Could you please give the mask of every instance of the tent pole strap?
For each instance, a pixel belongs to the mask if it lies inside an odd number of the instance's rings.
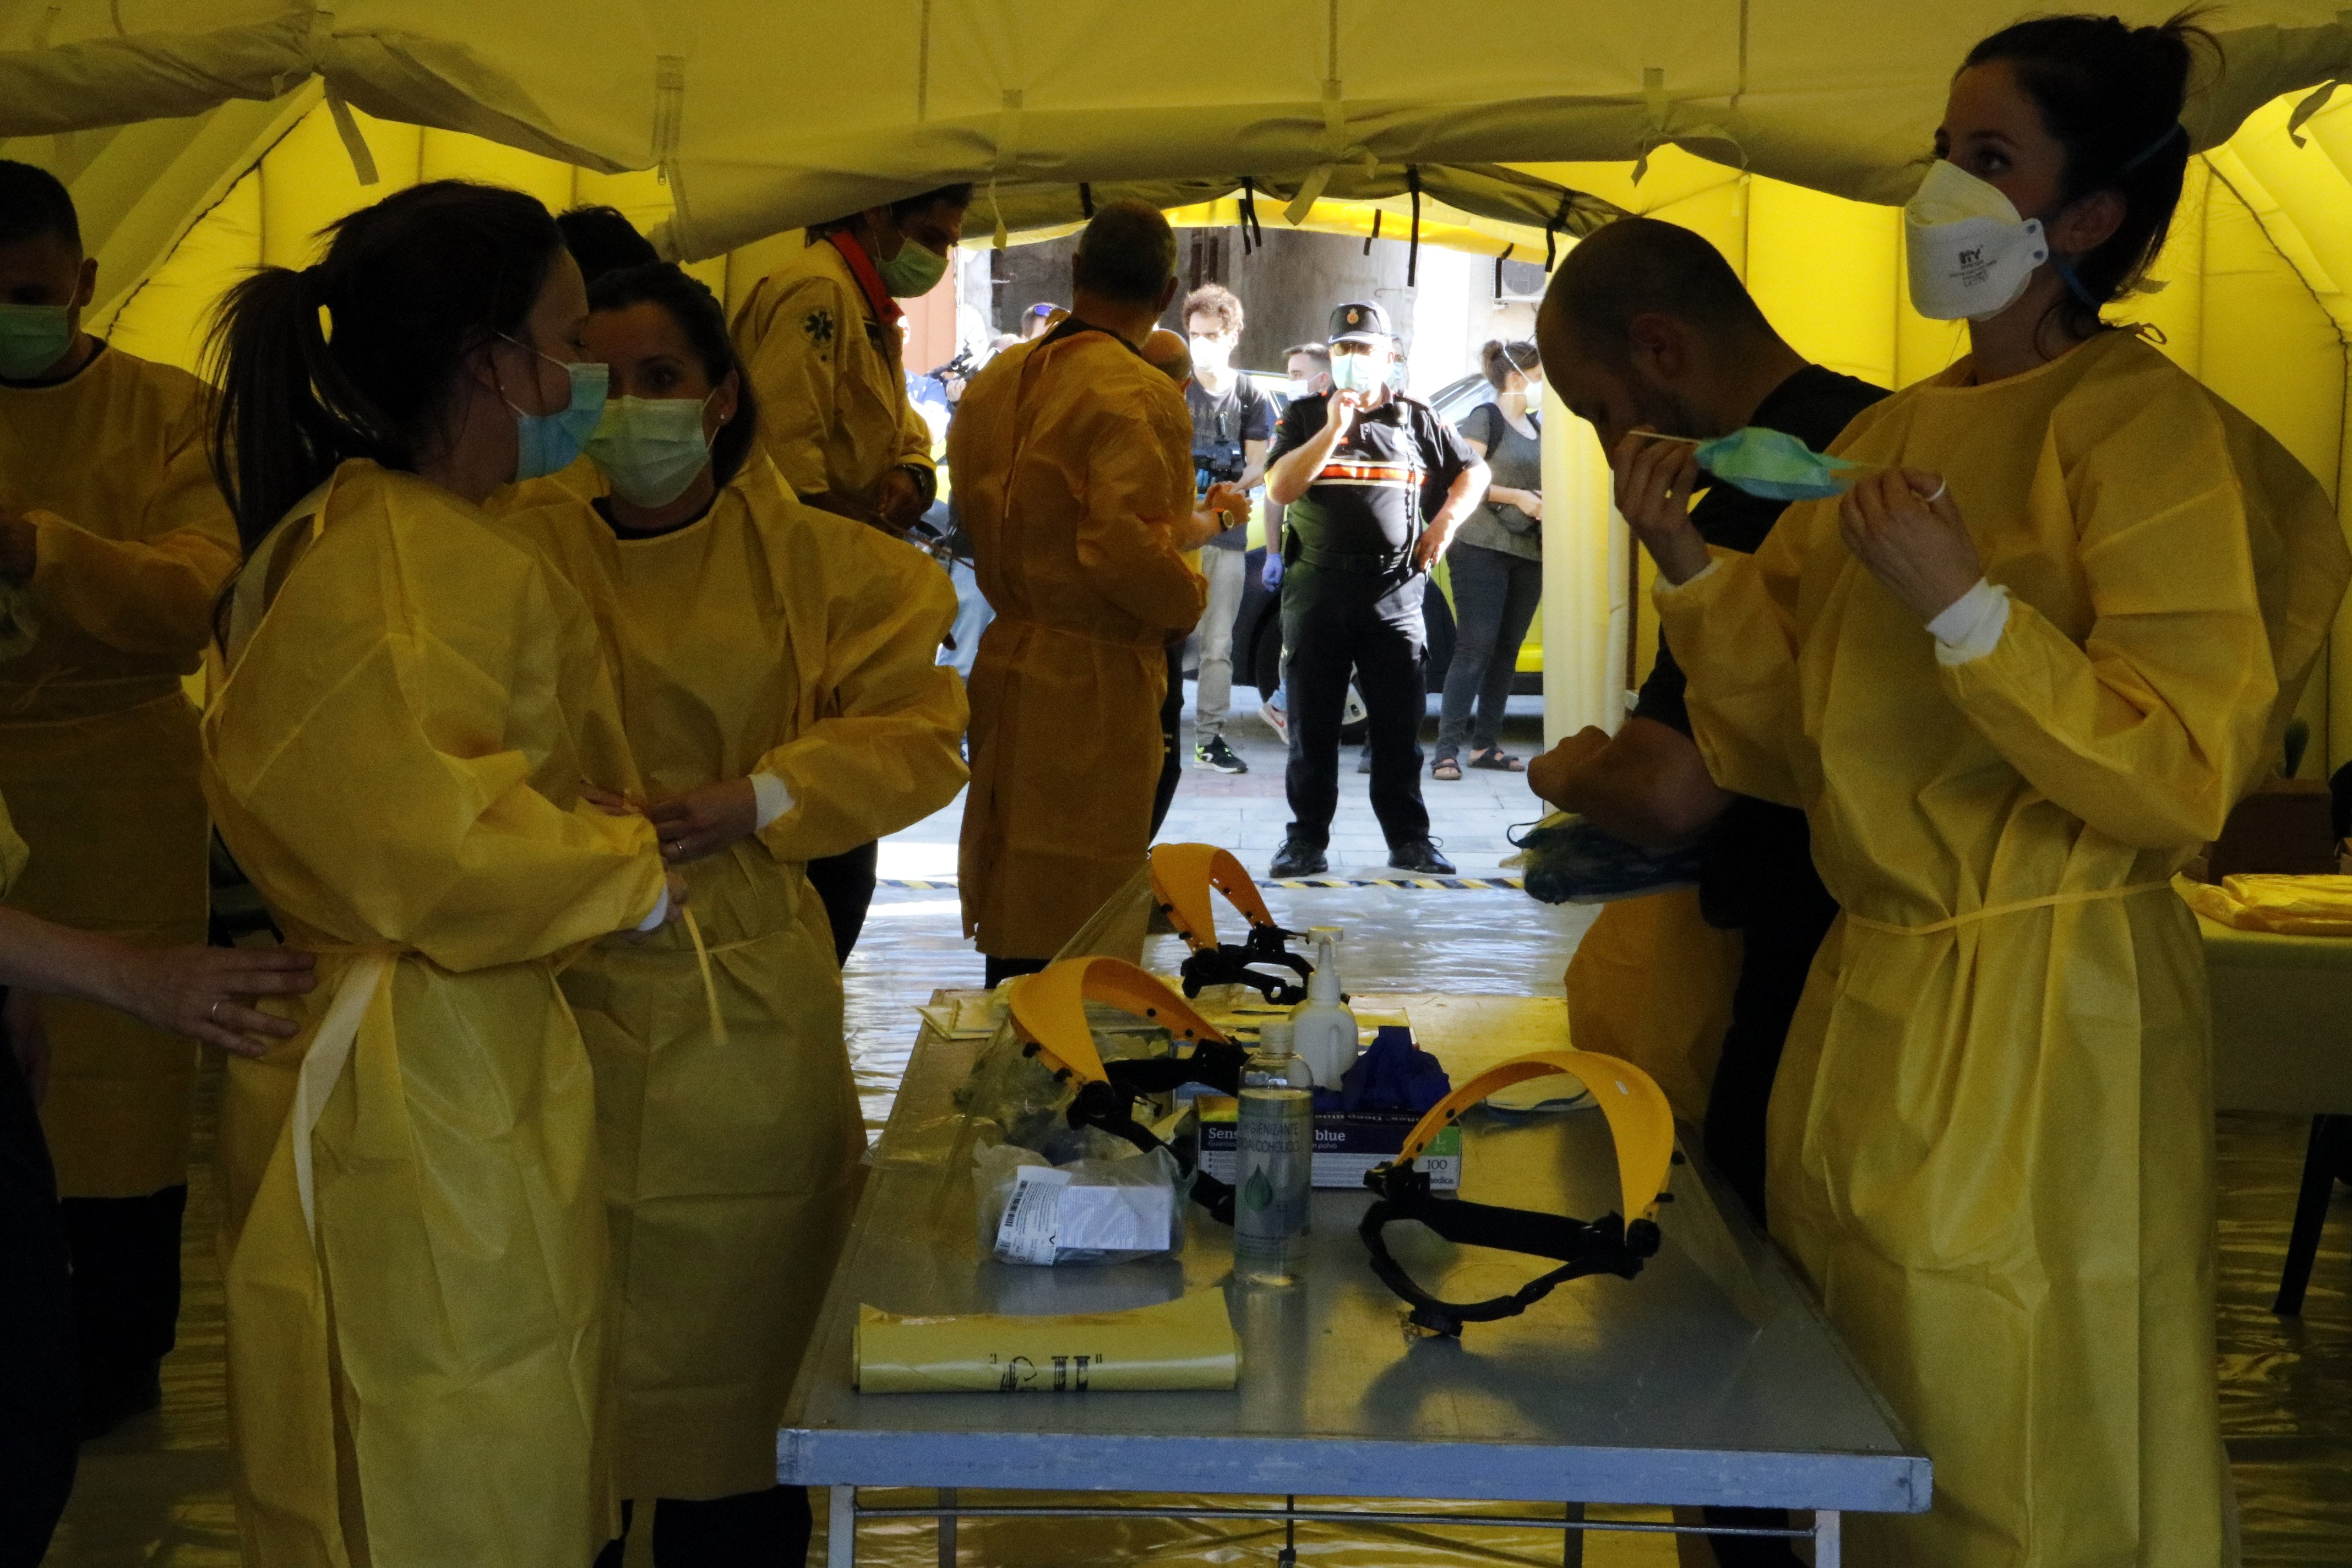
[[[1408,261],[1408,288],[1417,288],[1417,265],[1421,222],[1422,192],[1421,180],[1417,165],[1408,166],[1407,175],[1412,202],[1412,227]]]

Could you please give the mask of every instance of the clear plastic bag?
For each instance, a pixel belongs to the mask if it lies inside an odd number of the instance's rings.
[[[1053,1266],[1120,1263],[1174,1255],[1183,1247],[1183,1207],[1177,1161],[1167,1151],[1129,1152],[1121,1158],[1083,1158],[1058,1167],[1036,1152],[1007,1142],[977,1147],[973,1154],[976,1233],[979,1250],[1008,1264]]]

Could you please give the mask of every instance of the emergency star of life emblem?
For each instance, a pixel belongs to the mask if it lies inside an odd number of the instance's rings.
[[[820,346],[830,343],[835,336],[835,326],[832,314],[829,310],[820,309],[809,312],[803,319],[803,331],[812,342]]]

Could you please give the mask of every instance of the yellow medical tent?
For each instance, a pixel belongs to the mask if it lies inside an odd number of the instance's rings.
[[[212,300],[247,267],[305,259],[320,225],[406,183],[453,174],[520,185],[556,206],[609,201],[727,296],[739,299],[799,225],[957,179],[978,184],[967,237],[982,245],[1066,229],[1111,195],[1142,195],[1190,220],[1304,226],[1407,237],[1418,212],[1423,241],[1530,260],[1628,210],[1685,223],[1718,244],[1795,345],[1834,367],[1895,385],[1938,370],[1958,351],[1955,329],[1916,318],[1903,299],[1897,204],[1916,180],[1951,70],[1973,41],[2031,8],[2021,0],[1603,0],[1484,12],[1431,0],[1192,0],[1145,7],[1084,0],[0,0],[0,155],[45,164],[70,184],[101,276],[92,323],[134,352],[190,364]],[[2237,0],[2210,16],[2223,48],[2187,113],[2199,154],[2156,292],[2121,312],[2160,329],[2168,353],[2275,433],[2340,499],[2347,458],[2347,290],[2352,283],[2352,110],[2328,96],[2352,67],[2352,13],[2319,0]],[[1595,444],[1554,405],[1547,506],[1546,681],[1549,729],[1615,723],[1649,636]],[[2352,634],[2305,700],[2317,735],[2306,772],[2352,758]],[[2160,20],[2169,2],[2120,6],[2131,21]]]

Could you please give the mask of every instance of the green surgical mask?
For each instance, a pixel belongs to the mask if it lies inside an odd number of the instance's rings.
[[[68,306],[0,304],[0,379],[26,380],[39,374],[61,360],[73,344],[75,334]]]
[[[607,402],[600,424],[585,444],[586,456],[603,471],[615,494],[634,505],[649,509],[667,505],[684,493],[710,458],[702,422],[709,399],[646,399],[625,396]]]
[[[1813,452],[1798,437],[1776,429],[1750,426],[1717,438],[1695,444],[1698,465],[1716,479],[1759,498],[1786,501],[1819,500],[1842,494],[1853,481],[1858,465],[1843,458]]]
[[[897,255],[878,264],[877,272],[891,295],[898,298],[916,298],[929,293],[947,273],[948,258],[908,238],[903,242]]]
[[[1802,440],[1785,432],[1760,426],[1748,426],[1709,440],[1648,431],[1635,433],[1643,438],[1673,442],[1692,447],[1699,467],[1708,477],[1760,498],[1783,501],[1822,500],[1843,494],[1870,465],[1812,451]]]

